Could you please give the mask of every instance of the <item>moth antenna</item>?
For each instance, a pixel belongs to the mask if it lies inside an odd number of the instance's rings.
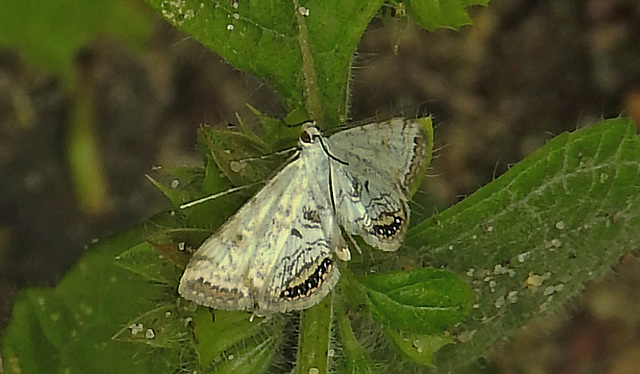
[[[249,184],[237,187],[232,188],[222,192],[211,195],[180,205],[180,209],[184,209],[189,208],[198,204],[224,196],[231,193],[235,192],[263,183],[263,181],[258,181]]]
[[[330,158],[342,164],[343,165],[349,165],[349,163],[345,161],[341,160],[329,152],[322,138],[318,136],[318,138],[325,153]]]
[[[180,205],[180,209],[185,209],[210,200],[216,199],[225,195],[245,189],[249,188],[262,183],[266,183],[266,180],[261,180],[255,182],[240,186],[229,189],[225,191],[204,197],[187,203]],[[264,155],[256,157],[252,157],[233,161],[237,162],[245,162],[258,160],[265,159],[272,156],[286,154],[298,150],[298,147],[292,147],[283,150],[274,152]],[[292,156],[285,165],[289,163],[293,158]]]
[[[292,147],[285,149],[265,154],[260,156],[243,158],[232,161],[239,162],[248,162],[253,161],[264,160],[269,158],[275,156],[283,155],[297,150],[300,148],[298,147]]]

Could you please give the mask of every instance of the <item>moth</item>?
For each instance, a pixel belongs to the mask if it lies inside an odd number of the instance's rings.
[[[340,275],[336,259],[350,260],[350,252],[342,233],[359,236],[369,245],[384,251],[396,251],[405,237],[409,221],[409,208],[407,203],[425,171],[430,155],[430,120],[426,118],[413,120],[395,119],[352,128],[324,137],[313,122],[303,123],[297,151],[291,161],[200,246],[189,262],[180,282],[179,295],[207,307],[226,310],[253,310],[260,313],[283,312],[306,309],[320,302],[335,287]]]

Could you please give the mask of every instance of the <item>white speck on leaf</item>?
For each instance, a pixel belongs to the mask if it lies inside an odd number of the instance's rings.
[[[600,182],[601,184],[605,182],[608,178],[608,174],[604,173],[603,172],[600,176]]]
[[[540,305],[539,310],[541,312],[545,312],[548,308],[549,304],[552,302],[553,298],[553,296],[549,296],[547,300]]]
[[[527,252],[522,253],[517,256],[518,261],[521,263],[523,263],[529,255],[531,253],[527,251]]]
[[[131,329],[131,335],[136,335],[144,330],[143,324],[142,323],[134,324],[136,323],[129,325],[128,328]]]
[[[475,269],[474,268],[470,268],[466,273],[467,276],[472,277],[474,275],[475,271]]]
[[[235,161],[231,161],[229,164],[230,168],[232,171],[237,173],[241,171],[246,165],[244,162]]]
[[[308,8],[301,6],[298,8],[298,12],[302,15],[306,17],[309,16],[309,12],[310,13]]]
[[[535,273],[530,272],[529,275],[525,281],[525,287],[533,288],[531,289],[534,290],[541,285],[544,280],[544,277],[539,275],[533,274]]]
[[[552,295],[555,291],[555,287],[553,286],[547,286],[543,292],[543,295],[546,296]]]

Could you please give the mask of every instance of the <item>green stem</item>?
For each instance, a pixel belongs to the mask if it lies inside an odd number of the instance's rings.
[[[302,59],[302,67],[304,82],[304,88],[307,110],[311,119],[318,121],[321,128],[324,117],[324,112],[321,103],[315,70],[314,60],[310,45],[309,36],[306,24],[305,16],[300,10],[300,6],[298,0],[293,0],[295,8],[295,14],[299,30],[298,39],[301,51]]]
[[[304,374],[315,372],[320,374],[327,373],[328,365],[328,354],[331,331],[332,316],[333,308],[333,293],[326,297],[317,305],[302,312],[300,316],[300,329],[297,364],[297,373]]]

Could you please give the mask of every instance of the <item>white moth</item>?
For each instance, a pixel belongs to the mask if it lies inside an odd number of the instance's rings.
[[[408,197],[424,172],[430,151],[427,128],[428,119],[406,120],[397,118],[389,121],[370,124],[335,133],[326,139],[312,122],[303,125],[296,156],[232,217],[201,245],[188,264],[179,285],[180,295],[201,305],[224,310],[253,310],[264,313],[306,309],[317,304],[333,289],[339,278],[339,272],[334,256],[348,261],[350,253],[339,227],[347,233],[360,236],[367,244],[384,251],[397,251],[405,235],[409,220]]]

